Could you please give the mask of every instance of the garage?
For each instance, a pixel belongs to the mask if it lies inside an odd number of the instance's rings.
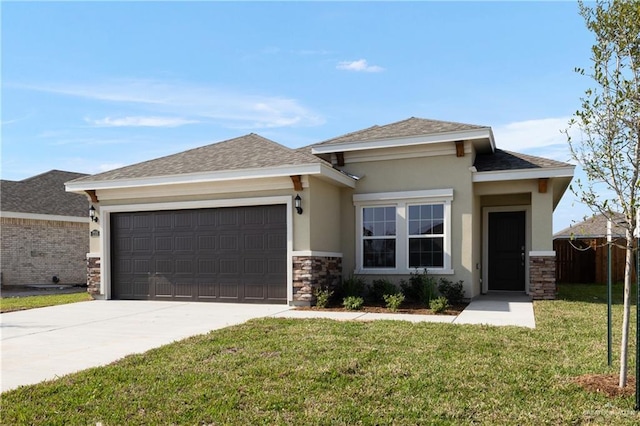
[[[116,299],[141,300],[200,301],[242,303],[287,303],[287,240],[286,205],[230,207],[201,209],[112,213],[110,218],[111,238],[111,273],[112,297]]]

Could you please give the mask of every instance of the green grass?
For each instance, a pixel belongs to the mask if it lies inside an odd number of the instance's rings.
[[[91,296],[85,292],[79,293],[43,295],[21,297],[0,298],[0,313],[16,311],[37,308],[92,300]]]
[[[535,302],[537,329],[385,321],[363,322],[342,322],[323,320],[264,319],[194,337],[138,355],[133,355],[105,367],[91,369],[42,384],[24,387],[2,394],[1,420],[3,424],[94,424],[113,425],[136,424],[439,424],[639,424],[640,416],[633,411],[634,397],[611,397],[586,391],[571,382],[572,377],[588,373],[616,373],[606,365],[606,305],[568,296],[598,290],[588,286],[562,289],[563,300]],[[622,306],[615,305],[615,331],[618,336]]]

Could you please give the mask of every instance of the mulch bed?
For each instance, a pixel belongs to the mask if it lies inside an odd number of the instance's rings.
[[[382,313],[416,314],[419,315],[436,315],[433,311],[421,305],[403,304],[396,312],[392,312],[384,306],[378,305],[365,305],[358,311],[347,311],[344,307],[336,305],[323,308],[319,308],[314,306],[310,307],[297,307],[296,310],[319,311],[348,312]],[[452,306],[439,315],[450,315],[457,316],[466,308],[467,304],[461,304]]]
[[[618,387],[619,381],[619,375],[591,374],[586,374],[571,379],[573,382],[579,385],[588,391],[593,392],[603,393],[610,397],[630,396],[635,394],[635,377],[628,375],[626,387],[622,388]]]

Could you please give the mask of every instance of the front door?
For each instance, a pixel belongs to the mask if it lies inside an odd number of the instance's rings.
[[[488,258],[488,289],[496,291],[525,291],[525,263],[526,259],[525,252],[525,229],[526,223],[524,211],[516,211],[512,212],[490,212],[488,218],[489,223]]]

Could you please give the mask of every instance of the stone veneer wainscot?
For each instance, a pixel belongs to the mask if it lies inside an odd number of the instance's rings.
[[[310,306],[316,302],[315,289],[325,288],[332,289],[340,284],[342,269],[342,257],[313,256],[293,256],[293,305],[300,306]]]
[[[547,255],[530,254],[529,258],[530,270],[530,295],[535,300],[554,300],[556,297],[556,279],[555,274],[556,262],[555,253]]]

